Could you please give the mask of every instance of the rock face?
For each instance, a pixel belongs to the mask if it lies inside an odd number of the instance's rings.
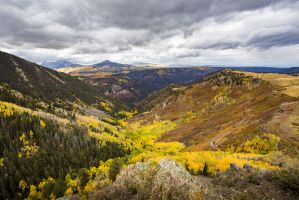
[[[197,179],[189,174],[182,166],[171,160],[161,160],[158,164],[150,162],[144,163],[138,163],[134,165],[130,165],[119,174],[115,182],[101,191],[94,194],[93,199],[162,199],[176,199],[180,200],[189,199],[201,199],[202,193],[202,189],[201,185]]]

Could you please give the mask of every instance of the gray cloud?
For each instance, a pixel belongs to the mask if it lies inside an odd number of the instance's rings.
[[[276,24],[263,16],[265,12],[271,17],[271,13],[291,13],[299,9],[297,0],[256,0],[246,1],[224,0],[205,0],[201,1],[195,0],[176,0],[172,1],[150,0],[146,1],[142,0],[84,0],[50,0],[46,1],[30,0],[0,0],[0,42],[4,45],[0,47],[24,55],[37,52],[40,56],[40,49],[46,49],[44,57],[53,57],[57,54],[75,59],[97,57],[110,57],[121,60],[129,56],[135,57],[139,52],[144,59],[154,58],[164,62],[176,61],[180,58],[199,57],[198,62],[209,58],[199,58],[208,55],[200,51],[215,50],[228,51],[248,48],[248,56],[252,48],[266,50],[273,47],[279,47],[290,46],[299,44],[298,34],[299,30],[299,23],[293,19],[299,16],[295,14],[289,14],[284,20],[278,19]],[[275,28],[280,28],[284,26],[292,26],[281,30],[268,33]],[[262,22],[260,26],[253,22],[255,17]],[[233,24],[232,32],[227,28]],[[254,33],[257,29],[259,33]]]
[[[280,46],[293,45],[299,44],[299,28],[296,29],[296,30],[288,32],[274,34],[266,36],[262,36],[256,37],[250,40],[246,43],[249,46],[251,46],[266,49],[276,46]]]

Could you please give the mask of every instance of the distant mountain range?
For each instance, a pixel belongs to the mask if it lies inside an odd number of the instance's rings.
[[[41,67],[42,66],[53,69],[57,69],[67,67],[77,67],[82,65],[79,64],[70,62],[66,60],[56,60],[58,61],[48,62],[50,61],[45,61],[41,63]]]
[[[77,67],[84,66],[79,64],[70,62],[68,60],[62,59],[63,60],[51,61],[45,61],[40,64],[42,66],[53,69],[58,69],[72,67]],[[130,65],[122,64],[118,63],[110,61],[111,60],[105,60],[105,61],[98,63],[90,65],[86,65],[86,66],[99,67],[116,67],[116,68],[129,66]]]
[[[198,67],[194,65],[180,65],[176,64],[176,65],[153,64],[147,63],[125,64],[115,62],[108,60],[103,61],[99,63],[88,65],[82,65],[75,63],[70,62],[64,59],[63,60],[59,60],[51,62],[47,61],[42,62],[41,65],[48,68],[55,69],[70,68],[84,66],[106,71],[114,71],[125,70],[125,68],[133,69],[134,68],[168,68],[166,67],[175,68],[189,68]],[[281,68],[273,67],[262,67],[258,66],[248,67],[233,66],[207,65],[203,65],[207,67],[225,68],[234,69],[247,72],[268,73],[273,73],[294,74],[298,74],[299,72],[299,67],[292,67],[288,68],[280,67]]]
[[[207,67],[217,67],[224,68],[233,69],[246,72],[266,73],[273,73],[290,74],[298,74],[299,72],[299,67],[273,67],[255,66],[249,66],[245,67],[241,66],[234,66],[216,65],[204,65]],[[192,67],[191,65],[190,67]]]
[[[105,60],[105,61],[92,65],[94,67],[102,67],[106,66],[113,67],[124,67],[129,65],[123,64],[122,64],[110,61],[111,60]]]

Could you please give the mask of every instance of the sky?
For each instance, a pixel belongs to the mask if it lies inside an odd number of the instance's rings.
[[[269,66],[287,67],[292,66],[299,66],[299,0],[293,0],[0,0],[0,50],[8,52],[38,63],[45,60],[52,61],[59,59],[63,59],[84,64],[96,63],[107,59],[123,63],[151,63],[201,65]]]

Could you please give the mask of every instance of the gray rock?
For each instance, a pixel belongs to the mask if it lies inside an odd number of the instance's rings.
[[[245,163],[243,167],[246,173],[247,172],[249,172],[247,173],[252,172],[253,168],[249,163]]]
[[[265,169],[260,169],[260,174],[263,176],[268,174],[269,172]]]
[[[229,170],[232,171],[240,171],[243,169],[237,165],[233,163],[231,163],[230,166]]]

